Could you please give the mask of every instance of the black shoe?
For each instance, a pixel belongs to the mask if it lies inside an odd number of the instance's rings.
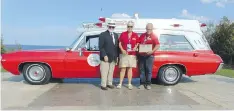
[[[108,90],[108,88],[106,87],[101,86],[101,89],[104,90]]]
[[[114,89],[114,86],[112,85],[107,85],[108,88],[113,89]]]

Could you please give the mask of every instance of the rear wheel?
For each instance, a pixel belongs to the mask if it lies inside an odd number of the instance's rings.
[[[181,79],[182,75],[182,72],[180,68],[175,65],[169,65],[161,67],[159,71],[158,78],[162,84],[167,85],[174,85],[178,83]]]
[[[155,78],[152,78],[151,81],[153,84],[160,84],[160,80],[157,78],[159,77]]]
[[[43,64],[38,63],[35,63],[31,64],[27,64],[23,66],[23,74],[25,81],[26,81],[30,84],[35,85],[40,85],[49,83],[49,82],[51,78],[51,72],[49,67]]]

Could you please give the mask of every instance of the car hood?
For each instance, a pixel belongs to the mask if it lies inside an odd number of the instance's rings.
[[[1,55],[1,59],[3,59],[9,61],[9,60],[14,61],[26,61],[24,60],[33,61],[45,60],[56,59],[60,59],[64,58],[66,50],[64,49],[44,49],[38,50],[38,49],[36,50],[26,50],[10,52],[6,53]]]
[[[60,54],[58,53],[63,53],[67,50],[63,49],[37,49],[33,50],[27,50],[15,51],[2,54],[1,55],[2,57],[6,56],[4,57],[9,56],[7,57],[12,56],[23,57],[37,55],[43,53],[43,55],[53,54],[57,53]]]

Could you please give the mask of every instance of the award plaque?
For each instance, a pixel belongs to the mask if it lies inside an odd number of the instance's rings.
[[[139,47],[139,52],[147,52],[152,51],[152,44],[140,44]]]

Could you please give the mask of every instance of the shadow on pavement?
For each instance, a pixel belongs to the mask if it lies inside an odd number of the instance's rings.
[[[58,79],[54,78],[56,79],[51,79],[50,83],[56,83],[75,84],[84,83],[88,84],[92,84],[98,87],[100,87],[101,79],[99,78],[72,78]],[[2,81],[19,82],[22,82],[26,84],[28,84],[24,79],[22,75],[18,75],[20,76],[12,76],[8,78],[2,78]],[[182,80],[178,83],[184,83],[197,82],[186,76],[184,76],[180,79]],[[140,84],[139,83],[140,79],[139,78],[136,78],[132,79],[132,84],[136,86]],[[119,83],[119,78],[115,78],[113,81],[113,84],[116,85]],[[126,77],[123,82],[123,84],[127,84],[128,83],[128,79]],[[154,80],[154,81],[151,82],[154,84],[160,84],[159,82]]]
[[[15,82],[19,82],[24,81],[24,79],[22,75],[17,75],[19,76],[15,75],[17,76],[12,76],[7,78],[3,78],[2,76],[2,81],[8,81]]]
[[[184,83],[197,82],[197,81],[192,80],[192,78],[185,76],[184,76],[180,79],[182,80],[178,83]]]

